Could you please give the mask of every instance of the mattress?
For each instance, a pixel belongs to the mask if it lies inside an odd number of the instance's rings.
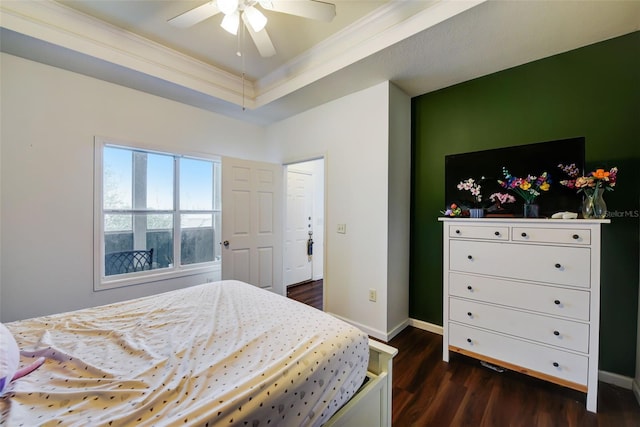
[[[319,426],[329,419],[360,387],[365,377],[369,357],[367,336],[357,328],[316,309],[238,281],[221,281],[100,307],[14,322],[6,324],[19,344],[25,365],[31,361],[28,356],[47,358],[44,365],[27,376],[16,381],[0,401],[0,422],[10,426],[101,426],[144,425],[263,426]]]

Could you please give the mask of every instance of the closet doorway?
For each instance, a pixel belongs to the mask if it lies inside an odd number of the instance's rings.
[[[323,279],[324,229],[324,179],[325,163],[323,158],[311,160],[285,165],[286,197],[284,239],[284,281],[285,287]]]

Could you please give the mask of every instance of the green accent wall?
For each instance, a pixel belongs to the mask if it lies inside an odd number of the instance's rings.
[[[442,326],[442,225],[436,220],[444,206],[444,155],[582,136],[586,138],[586,168],[619,166],[618,181],[615,191],[605,193],[605,201],[613,215],[611,224],[603,226],[600,352],[600,369],[630,377],[635,376],[640,244],[640,31],[540,60],[420,96],[412,99],[412,175],[410,317]]]

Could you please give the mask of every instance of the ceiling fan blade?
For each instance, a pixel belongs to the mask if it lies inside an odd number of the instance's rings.
[[[289,14],[316,20],[328,22],[332,21],[336,14],[336,9],[334,4],[314,0],[300,1],[280,1],[273,0],[269,1],[260,2],[261,6],[268,10]]]
[[[233,35],[237,35],[237,33],[239,26],[239,15],[238,11],[233,12],[235,13],[230,14],[226,14],[223,19],[220,26],[228,32]]]
[[[168,23],[176,27],[185,28],[192,26],[208,18],[220,13],[220,11],[217,5],[216,1],[212,0],[202,5],[181,14],[173,18],[168,20]]]
[[[259,52],[262,57],[270,57],[277,54],[265,27],[261,31],[257,32],[254,31],[247,18],[245,12],[241,16],[246,28],[255,44]]]

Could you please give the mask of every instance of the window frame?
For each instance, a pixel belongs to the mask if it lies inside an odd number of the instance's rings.
[[[180,185],[180,164],[179,159],[185,158],[212,162],[214,164],[213,203],[211,211],[206,211],[214,214],[212,227],[215,227],[215,212],[222,214],[222,206],[216,206],[216,194],[220,194],[222,187],[220,180],[215,181],[215,163],[221,169],[221,157],[209,154],[160,149],[139,143],[126,142],[110,138],[95,136],[94,141],[94,240],[93,248],[94,258],[94,291],[98,291],[149,283],[201,274],[221,272],[221,259],[202,263],[181,265],[180,253],[181,249],[181,214],[198,213],[203,211],[181,210],[179,205]],[[173,217],[173,243],[174,265],[170,267],[134,272],[123,275],[105,276],[104,272],[105,246],[105,238],[104,221],[105,213],[103,201],[104,193],[103,179],[104,175],[104,150],[106,146],[159,154],[173,157],[174,171],[173,210],[169,211],[161,210],[154,212],[145,211],[144,213],[171,213]],[[214,242],[214,259],[216,252],[215,248],[218,243],[220,230],[217,231]],[[132,208],[129,212],[135,214],[144,212]]]

